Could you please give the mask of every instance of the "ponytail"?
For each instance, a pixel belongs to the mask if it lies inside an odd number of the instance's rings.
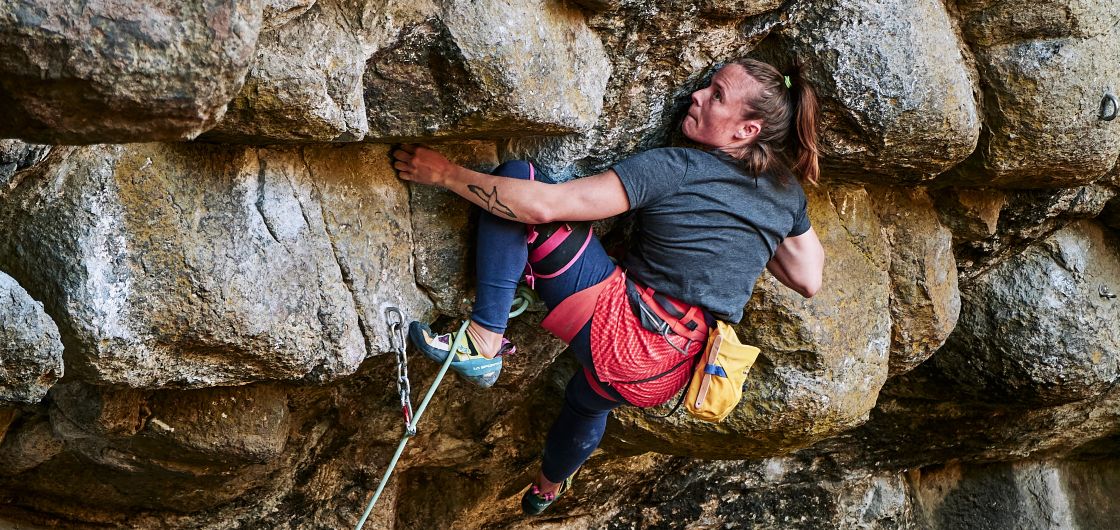
[[[798,153],[793,170],[805,181],[815,185],[819,185],[819,154],[817,129],[818,113],[818,103],[815,93],[809,83],[805,81],[802,75],[800,63],[795,63],[790,74],[792,102],[795,109],[794,124],[796,134],[790,136],[795,143],[793,152]]]
[[[726,153],[740,162],[749,173],[756,177],[763,174],[771,174],[782,180],[794,175],[802,181],[815,185],[819,184],[819,153],[817,127],[818,103],[815,93],[810,84],[803,78],[801,64],[795,64],[788,75],[784,75],[771,65],[752,59],[741,59],[730,63],[742,66],[762,87],[745,101],[744,119],[759,119],[764,123],[756,141],[749,145]]]

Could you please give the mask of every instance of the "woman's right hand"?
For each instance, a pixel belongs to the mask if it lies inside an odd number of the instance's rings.
[[[460,167],[451,162],[439,152],[426,147],[414,144],[403,144],[391,154],[395,160],[393,166],[398,172],[401,179],[418,183],[445,187],[453,172]]]

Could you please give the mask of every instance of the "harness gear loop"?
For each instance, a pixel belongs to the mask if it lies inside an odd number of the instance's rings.
[[[407,359],[404,354],[405,348],[403,333],[404,318],[400,310],[392,306],[384,311],[390,328],[390,341],[398,356],[398,389],[401,393],[402,408],[406,413],[406,424],[405,431],[373,495],[360,519],[355,526],[355,530],[361,530],[389,480],[409,439],[417,434],[416,427],[428,404],[441,383],[456,356],[452,353],[447,356],[436,375],[434,381],[413,415],[408,395],[410,391],[407,376]],[[514,298],[509,318],[519,316],[533,303],[539,300],[535,292],[520,284]],[[465,345],[467,327],[471,320],[466,319],[455,334],[451,344],[450,352],[456,352],[460,345]],[[390,317],[391,313],[395,313],[396,318]]]
[[[396,353],[398,370],[397,385],[406,432],[411,436],[416,436],[415,427],[412,422],[413,416],[413,409],[410,398],[411,390],[409,378],[404,333],[404,320],[403,315],[399,308],[391,306],[385,309],[384,313],[389,329],[390,348]]]

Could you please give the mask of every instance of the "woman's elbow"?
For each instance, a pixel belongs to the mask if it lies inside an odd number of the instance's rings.
[[[821,272],[817,272],[810,277],[802,279],[799,283],[797,291],[805,298],[811,298],[819,291],[822,285],[823,281]]]
[[[527,208],[522,219],[517,219],[526,224],[539,225],[549,223],[555,220],[556,213],[554,208],[542,201],[534,204]]]
[[[797,291],[805,298],[812,298],[819,290],[821,286],[820,280],[816,280],[818,281],[812,283],[808,283],[801,285]]]

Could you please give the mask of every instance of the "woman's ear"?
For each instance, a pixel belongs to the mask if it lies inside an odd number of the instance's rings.
[[[761,130],[761,122],[758,120],[745,120],[735,132],[734,137],[737,142],[744,141],[753,142],[758,136]]]

